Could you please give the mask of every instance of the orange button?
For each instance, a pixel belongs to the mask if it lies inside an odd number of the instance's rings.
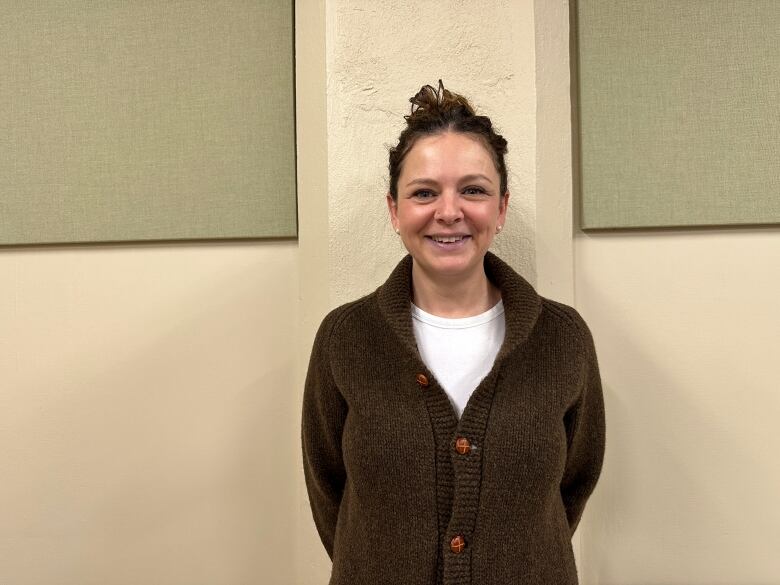
[[[455,447],[457,452],[462,455],[468,454],[470,452],[471,448],[469,441],[465,437],[461,437],[456,440]]]
[[[462,536],[458,535],[453,538],[450,543],[450,548],[453,553],[458,554],[462,552],[465,547],[465,541]]]
[[[429,383],[428,379],[424,374],[420,373],[416,375],[416,380],[419,385],[423,387],[428,387]]]

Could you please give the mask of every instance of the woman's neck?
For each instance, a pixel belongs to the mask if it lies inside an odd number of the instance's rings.
[[[416,262],[412,264],[413,301],[416,306],[428,313],[442,317],[451,318],[469,317],[483,313],[493,307],[501,298],[500,290],[488,280],[482,268],[466,279],[461,278],[456,279],[432,278],[421,269]]]

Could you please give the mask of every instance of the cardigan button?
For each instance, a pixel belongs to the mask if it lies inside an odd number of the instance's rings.
[[[470,442],[465,437],[461,437],[456,440],[455,447],[456,450],[459,454],[464,455],[468,454],[470,452],[471,448]]]
[[[450,549],[454,554],[458,554],[462,552],[465,547],[465,541],[462,536],[458,535],[453,538],[450,542]]]
[[[416,376],[416,380],[418,384],[422,387],[427,387],[429,384],[428,378],[423,374],[419,372]]]

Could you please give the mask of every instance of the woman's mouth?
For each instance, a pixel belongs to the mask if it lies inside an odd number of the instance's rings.
[[[472,236],[466,235],[461,235],[445,236],[433,235],[431,236],[426,236],[426,238],[430,239],[434,245],[441,248],[450,249],[459,247],[465,243]]]

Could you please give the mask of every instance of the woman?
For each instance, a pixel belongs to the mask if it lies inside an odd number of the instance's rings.
[[[570,540],[601,470],[604,446],[604,411],[596,357],[589,331],[575,309],[544,298],[487,248],[505,222],[509,196],[505,163],[506,141],[494,131],[490,119],[476,115],[466,99],[443,88],[440,81],[438,90],[426,85],[412,100],[412,112],[395,148],[390,151],[390,186],[387,201],[391,221],[409,253],[376,292],[332,311],[324,320],[315,339],[304,394],[302,433],[305,477],[314,519],[325,549],[333,561],[331,585],[576,584],[577,578]]]

